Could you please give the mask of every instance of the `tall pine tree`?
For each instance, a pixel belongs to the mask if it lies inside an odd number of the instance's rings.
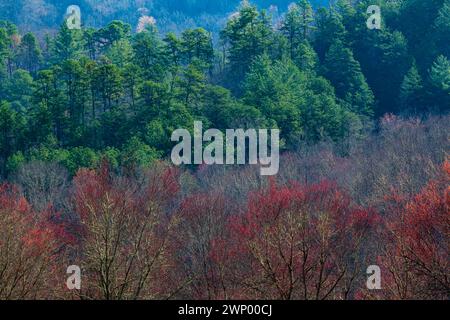
[[[375,101],[373,93],[367,83],[360,66],[359,62],[355,59],[351,50],[343,45],[342,41],[336,41],[330,48],[326,56],[324,64],[324,74],[331,82],[335,88],[337,96],[349,103],[351,110],[359,115],[372,116]]]

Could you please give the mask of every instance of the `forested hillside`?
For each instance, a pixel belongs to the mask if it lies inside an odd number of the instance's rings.
[[[66,10],[69,5],[80,5],[83,17],[83,25],[91,27],[101,27],[114,20],[119,19],[130,24],[134,29],[137,25],[139,17],[143,12],[148,13],[156,18],[160,30],[164,32],[172,31],[181,32],[188,27],[206,27],[214,32],[225,25],[227,16],[234,11],[240,0],[216,0],[212,1],[196,0],[117,0],[113,1],[103,0],[19,0],[15,1],[7,0],[0,0],[0,20],[5,19],[15,23],[24,31],[33,31],[41,34],[55,30],[62,24]],[[285,11],[288,4],[292,2],[287,0],[257,0],[253,2],[261,8],[274,10],[277,15]],[[327,0],[313,0],[311,5],[328,4]]]
[[[222,31],[220,45],[214,48],[209,31],[199,28],[186,30],[179,36],[172,33],[160,34],[155,25],[142,33],[133,33],[130,25],[117,20],[99,29],[69,30],[64,23],[56,36],[47,38],[43,47],[32,33],[20,34],[15,26],[7,21],[2,22],[0,30],[1,58],[1,131],[5,134],[0,146],[0,173],[4,176],[12,172],[25,161],[36,159],[63,163],[73,175],[79,167],[93,167],[105,155],[112,163],[124,165],[144,165],[167,155],[171,148],[170,135],[175,128],[192,128],[193,121],[201,119],[211,127],[221,129],[239,127],[275,127],[281,129],[284,150],[295,150],[299,145],[328,139],[337,142],[349,137],[363,137],[373,129],[379,117],[385,114],[412,115],[443,114],[449,110],[449,1],[406,1],[402,6],[382,1],[384,20],[382,30],[371,30],[366,27],[366,2],[353,6],[342,0],[335,6],[314,11],[306,0],[291,8],[276,27],[271,24],[270,15],[244,2]],[[418,12],[424,14],[416,20]]]
[[[70,1],[0,1],[0,121],[0,182],[0,244],[0,270],[0,299],[16,298],[161,299],[171,298],[208,299],[449,299],[448,233],[449,223],[450,78],[450,0],[359,1],[337,0],[323,6],[304,0],[287,7],[289,1],[240,1],[81,1],[83,28],[71,29],[61,20]],[[203,129],[256,128],[280,128],[282,156],[279,175],[270,179],[262,178],[252,166],[189,166],[177,168],[170,164],[171,134],[180,127],[192,131],[194,121],[203,121]],[[68,292],[53,284],[65,276],[65,265],[81,264],[86,275],[82,292]],[[365,267],[377,262],[385,274],[383,290],[375,292],[365,290]],[[368,6],[380,5],[382,21],[380,30],[368,28]],[[143,11],[144,7],[157,21],[136,34],[136,23]],[[12,283],[15,274],[23,278],[23,288]]]

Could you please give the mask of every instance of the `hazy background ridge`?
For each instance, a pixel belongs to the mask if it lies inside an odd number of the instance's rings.
[[[8,20],[18,25],[20,30],[24,32],[29,31],[44,33],[56,30],[63,21],[66,8],[70,5],[77,5],[81,7],[83,24],[87,26],[100,27],[113,20],[119,19],[131,24],[134,29],[142,12],[146,12],[156,18],[158,27],[162,32],[183,30],[190,27],[200,26],[214,32],[220,29],[229,13],[233,12],[241,0],[114,0],[0,0],[0,20]],[[257,4],[261,8],[270,9],[274,15],[281,14],[293,0],[255,0],[250,2]],[[311,4],[318,6],[327,4],[328,0],[312,0]]]

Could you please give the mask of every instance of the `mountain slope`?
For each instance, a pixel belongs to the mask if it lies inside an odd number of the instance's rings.
[[[214,32],[223,24],[226,18],[239,4],[240,0],[157,0],[13,0],[0,0],[0,20],[8,20],[16,24],[23,31],[45,32],[56,28],[62,23],[66,9],[70,5],[76,5],[81,6],[83,25],[98,27],[102,26],[115,19],[119,19],[128,23],[135,27],[140,16],[144,13],[148,13],[156,18],[158,27],[161,31],[176,31],[195,26],[202,26]],[[273,11],[283,11],[292,0],[254,0],[253,2],[262,8],[268,8],[272,6]],[[327,0],[310,1],[316,6],[326,4]]]

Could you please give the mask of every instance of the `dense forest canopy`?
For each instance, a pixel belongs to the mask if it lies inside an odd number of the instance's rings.
[[[337,1],[331,6],[314,9],[308,1],[300,0],[274,23],[269,11],[261,10],[247,1],[241,2],[220,33],[220,41],[214,45],[211,33],[202,28],[185,29],[180,35],[159,32],[155,24],[136,34],[129,24],[116,20],[101,28],[84,27],[80,30],[69,29],[64,22],[56,35],[47,35],[42,43],[31,33],[22,33],[9,21],[0,21],[0,101],[0,129],[3,135],[0,145],[0,172],[3,177],[12,172],[25,161],[36,159],[63,163],[73,175],[79,167],[92,167],[104,156],[118,165],[148,164],[155,159],[167,156],[171,147],[170,134],[176,128],[191,128],[194,120],[203,120],[207,126],[220,129],[231,128],[281,128],[283,150],[295,150],[299,145],[314,143],[328,139],[338,143],[351,137],[359,139],[376,127],[376,119],[388,113],[407,115],[443,114],[449,110],[450,34],[449,0],[376,1],[382,7],[382,26],[380,30],[372,30],[366,27],[366,9],[374,1]]]

